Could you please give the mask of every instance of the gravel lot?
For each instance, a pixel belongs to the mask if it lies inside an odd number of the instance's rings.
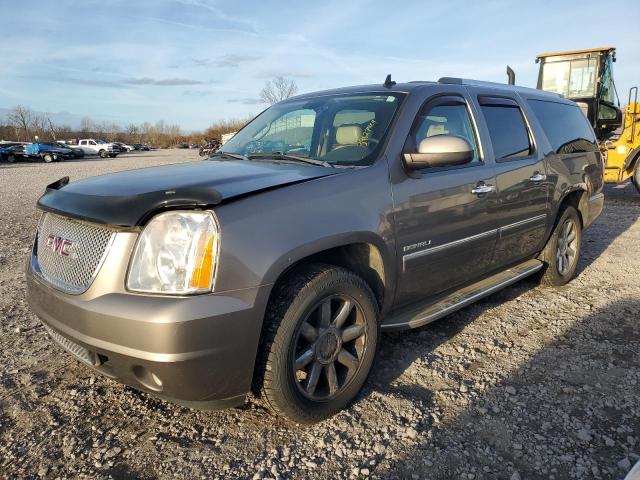
[[[75,179],[97,174],[197,158],[197,152],[175,150],[122,155],[115,159],[94,159],[46,165],[38,163],[0,164],[0,221],[2,240],[0,256],[0,477],[93,478],[350,478],[354,477],[447,479],[621,478],[640,457],[640,197],[632,186],[607,188],[605,213],[585,235],[578,278],[562,289],[542,288],[527,280],[419,331],[384,335],[378,363],[359,400],[347,411],[318,426],[303,429],[284,426],[251,401],[243,408],[217,412],[194,411],[169,404],[96,375],[55,346],[26,304],[23,268],[38,215],[34,204],[46,185],[66,174]]]

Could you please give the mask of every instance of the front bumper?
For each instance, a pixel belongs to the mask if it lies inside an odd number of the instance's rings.
[[[221,408],[241,403],[250,388],[268,289],[261,287],[224,293],[186,297],[171,297],[133,294],[125,292],[97,294],[90,289],[82,295],[71,295],[58,291],[43,280],[29,266],[27,270],[28,301],[32,310],[43,322],[57,342],[73,353],[74,344],[87,351],[91,358],[96,360],[92,367],[107,376],[137,389],[151,393],[174,402],[197,408]],[[75,357],[87,363],[86,358]]]

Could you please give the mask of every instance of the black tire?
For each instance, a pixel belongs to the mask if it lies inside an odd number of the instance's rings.
[[[105,150],[100,150],[99,152],[99,156],[104,159],[105,158],[107,158],[108,154]]]
[[[566,284],[574,277],[579,260],[581,244],[582,228],[580,217],[576,209],[571,206],[566,206],[561,210],[556,222],[552,233],[539,258],[545,263],[540,279],[542,284],[550,286],[561,286]]]
[[[270,412],[298,424],[312,424],[330,417],[349,405],[359,392],[367,378],[374,360],[379,338],[378,305],[370,288],[364,280],[352,272],[343,268],[324,265],[310,265],[291,274],[277,285],[267,310],[257,365],[254,390]],[[313,358],[300,368],[301,361],[310,351]]]
[[[116,154],[109,154],[110,159],[111,158],[114,158],[118,155]]]
[[[53,162],[54,159],[52,155],[48,154],[45,154],[42,158],[45,163],[49,163]]]
[[[640,158],[637,158],[635,166],[634,173],[632,177],[632,181],[634,185],[638,192],[639,194],[640,192]]]
[[[15,163],[17,159],[15,154],[9,154],[7,157],[7,162],[11,163]]]

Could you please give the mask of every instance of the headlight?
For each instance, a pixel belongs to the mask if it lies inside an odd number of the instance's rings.
[[[127,288],[132,291],[171,294],[188,294],[212,291],[219,241],[219,231],[212,212],[188,211],[174,211],[160,214],[153,218],[143,230],[137,242],[127,277]]]

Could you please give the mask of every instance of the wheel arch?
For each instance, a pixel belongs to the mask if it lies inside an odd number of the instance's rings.
[[[584,228],[586,218],[588,218],[589,211],[588,202],[588,191],[582,186],[577,186],[568,190],[561,198],[558,204],[558,208],[554,218],[554,223],[563,211],[563,207],[567,205],[573,206],[577,211],[580,219],[581,225]]]
[[[381,310],[388,308],[393,296],[392,292],[395,287],[392,255],[382,238],[370,232],[355,232],[317,240],[308,244],[302,245],[282,256],[273,264],[264,277],[265,282],[272,285],[270,297],[273,293],[273,287],[293,271],[305,265],[320,263],[342,267],[354,272],[365,280],[372,290],[377,300]]]
[[[625,160],[623,167],[624,170],[628,172],[633,173],[636,166],[640,160],[640,146],[633,148]]]

